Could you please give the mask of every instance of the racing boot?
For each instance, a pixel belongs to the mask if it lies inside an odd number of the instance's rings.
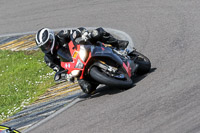
[[[120,49],[124,50],[126,47],[127,49],[127,47],[129,43],[128,41],[122,40],[118,40],[117,43],[117,45],[116,45],[118,49]]]
[[[126,49],[129,43],[128,41],[115,39],[116,38],[113,38],[109,40],[108,43],[109,44],[110,44],[115,47],[118,49],[116,50],[125,50],[125,47]]]
[[[78,79],[78,82],[83,92],[87,94],[93,94],[95,91],[98,85],[94,84],[93,84],[90,82],[82,79]]]
[[[91,38],[92,36],[93,40],[100,41],[106,44],[110,44],[114,47],[115,47],[119,50],[123,50],[128,46],[129,42],[124,40],[119,40],[114,37],[114,36],[107,32],[101,27],[99,28],[98,28],[94,30],[91,32]]]

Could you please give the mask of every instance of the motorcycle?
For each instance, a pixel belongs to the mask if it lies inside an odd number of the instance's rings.
[[[79,82],[85,82],[84,85],[80,85],[83,92],[87,94],[92,94],[96,89],[99,84],[104,84],[110,87],[125,88],[124,89],[132,87],[133,85],[132,77],[137,74],[138,75],[145,74],[149,72],[151,68],[151,63],[149,59],[145,56],[134,49],[130,52],[128,49],[122,50],[118,50],[110,45],[104,44],[100,42],[94,45],[88,42],[81,43],[81,39],[74,40],[72,38],[68,45],[70,53],[65,49],[59,49],[57,53],[61,61],[61,65],[65,70],[60,73],[66,73],[72,77],[77,77]]]

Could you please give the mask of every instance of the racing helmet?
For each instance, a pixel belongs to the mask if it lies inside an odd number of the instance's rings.
[[[36,34],[36,40],[35,38],[36,42],[36,45],[41,48],[41,50],[45,53],[49,53],[50,51],[53,55],[53,51],[55,44],[55,35],[53,31],[53,30],[47,28],[43,28],[39,30]]]

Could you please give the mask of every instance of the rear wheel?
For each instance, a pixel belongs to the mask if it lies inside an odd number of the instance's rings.
[[[93,66],[90,70],[90,76],[95,80],[102,84],[104,84],[108,86],[120,88],[124,88],[123,89],[132,87],[133,83],[134,82],[130,79],[125,79],[127,78],[121,79],[120,80],[121,75],[118,75],[118,78],[115,74],[115,77],[111,76],[107,73],[106,73],[99,68],[94,66],[94,68]]]
[[[145,74],[149,72],[151,68],[151,63],[149,59],[147,57],[140,53],[136,51],[132,52],[130,56],[132,56],[134,60],[135,63],[139,65],[139,66],[137,70],[137,74],[141,74],[139,75]]]

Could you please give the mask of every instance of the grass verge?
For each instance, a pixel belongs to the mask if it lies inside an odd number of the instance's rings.
[[[53,80],[54,72],[47,66],[46,65],[43,60],[44,54],[40,51],[22,51],[16,52],[5,50],[0,50],[0,105],[0,123],[10,116],[20,111],[21,110],[27,105],[35,101],[38,97],[39,96],[45,92],[48,87],[55,85],[54,81]]]

